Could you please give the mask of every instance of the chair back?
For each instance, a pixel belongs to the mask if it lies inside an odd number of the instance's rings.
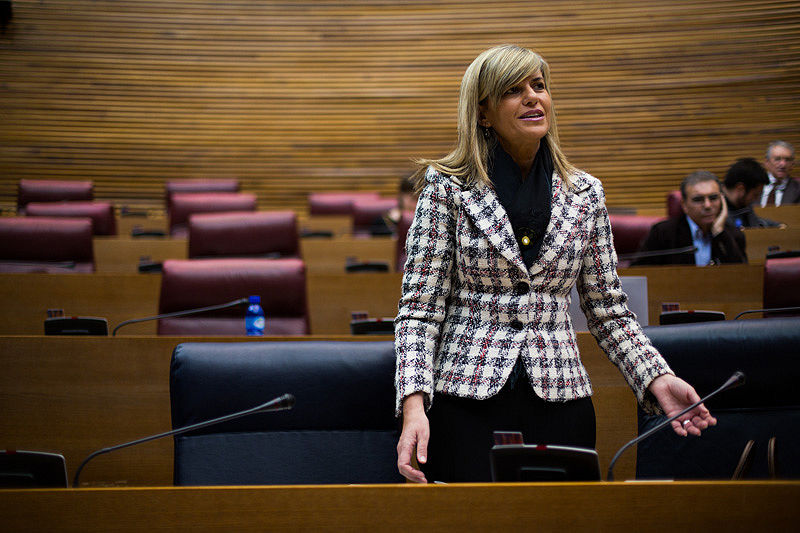
[[[773,308],[794,307],[800,306],[800,257],[782,257],[778,258],[769,258],[765,261],[764,274],[763,309]],[[792,313],[769,313],[769,316],[798,316],[800,312]]]
[[[93,181],[42,180],[20,179],[18,186],[18,195],[17,199],[18,213],[22,214],[29,202],[89,201],[93,201]]]
[[[176,193],[171,196],[171,207],[169,213],[169,220],[170,234],[174,237],[188,237],[188,222],[190,215],[198,213],[210,213],[252,211],[256,211],[256,195],[248,193],[217,192],[219,193]]]
[[[394,417],[394,347],[391,341],[372,342],[318,341],[275,342],[265,341],[238,343],[185,343],[177,345],[172,356],[170,383],[173,429],[257,406],[286,393],[294,395],[297,402],[292,410],[252,415],[175,438],[174,483],[178,485],[401,483],[396,466],[397,423]]]
[[[87,218],[13,217],[0,217],[0,271],[5,272],[76,273],[89,273],[94,271],[94,262],[91,219]]]
[[[618,255],[629,254],[635,253],[646,238],[654,224],[663,220],[663,217],[646,216],[642,215],[614,214],[609,214],[614,242],[614,248]],[[620,259],[620,266],[627,266],[631,260]]]
[[[677,375],[692,384],[702,398],[720,386],[737,370],[746,374],[745,385],[723,392],[706,404],[718,421],[717,425],[704,431],[701,437],[681,438],[668,428],[637,444],[637,479],[731,479],[748,440],[754,440],[753,459],[745,478],[764,478],[768,476],[768,441],[776,437],[777,474],[782,478],[800,479],[800,436],[796,430],[800,425],[800,405],[795,388],[800,369],[797,347],[800,343],[800,318],[774,318],[766,319],[724,321],[668,326],[653,326],[645,328],[646,333]],[[643,433],[660,422],[664,417],[648,416],[639,408],[639,434]]]
[[[159,314],[188,310],[221,304],[252,295],[259,295],[266,318],[265,335],[305,335],[309,333],[304,262],[299,259],[287,258],[283,259],[206,259],[168,260],[164,262],[159,303]],[[215,312],[159,320],[157,329],[158,335],[245,335],[245,307],[241,306]]]
[[[171,195],[177,193],[201,193],[224,192],[230,192],[235,193],[240,191],[240,185],[238,179],[176,179],[166,181],[165,186],[167,211],[171,210]]]
[[[374,234],[387,234],[387,226],[382,220],[383,215],[390,210],[397,207],[398,203],[396,198],[367,198],[365,199],[358,199],[353,202],[352,209],[353,226],[352,230],[353,234],[369,235]]]
[[[257,212],[215,213],[194,214],[189,217],[189,258],[222,256],[233,257],[261,256],[290,257],[299,257],[300,249],[296,214],[292,211],[263,211]]]
[[[682,201],[682,196],[680,190],[673,190],[668,193],[667,198],[667,215],[669,218],[678,217],[683,214]]]
[[[370,191],[350,192],[344,191],[342,192],[320,192],[310,193],[308,199],[310,215],[351,215],[353,208],[353,202],[358,199],[375,199],[379,198],[379,194],[374,191]]]
[[[109,236],[117,234],[117,225],[113,205],[109,202],[93,202],[71,201],[69,202],[32,202],[27,205],[26,216],[69,217],[86,217],[91,218],[93,225],[93,235]]]

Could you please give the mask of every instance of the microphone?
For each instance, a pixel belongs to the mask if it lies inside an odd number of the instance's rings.
[[[224,309],[237,306],[237,305],[248,304],[250,300],[247,298],[241,298],[227,303],[199,308],[156,315],[148,317],[126,320],[117,325],[112,332],[112,336],[115,336],[117,331],[122,327],[129,324],[168,318],[178,317]]]
[[[796,312],[800,311],[800,306],[793,306],[791,307],[769,308],[762,309],[746,310],[741,312],[735,316],[734,320],[738,319],[742,316],[747,314],[758,313],[771,313]]]
[[[697,251],[697,246],[686,246],[686,247],[658,250],[636,252],[618,255],[618,259],[625,260],[635,260],[643,258],[658,257],[676,255],[687,253],[693,253]]]
[[[714,391],[688,407],[625,444],[622,448],[619,449],[612,459],[608,469],[607,477],[607,481],[613,481],[613,469],[616,462],[624,451],[633,445],[649,437],[671,423],[673,421],[715,396],[722,391],[742,385],[745,381],[745,374],[740,371],[736,371],[724,384]]]
[[[294,406],[295,398],[292,394],[285,394],[270,401],[255,407],[213,419],[201,422],[155,435],[148,436],[137,440],[120,444],[95,451],[85,458],[76,471],[73,482],[73,488],[79,487],[79,477],[82,470],[87,463],[92,459],[97,456],[128,447],[159,439],[164,437],[173,436],[240,418],[251,414],[271,412],[290,409]]]

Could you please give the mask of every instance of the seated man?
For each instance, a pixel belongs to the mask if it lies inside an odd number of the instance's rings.
[[[760,217],[752,209],[752,204],[761,197],[764,185],[770,183],[766,172],[757,161],[751,158],[742,158],[731,165],[726,173],[723,185],[723,189],[727,205],[729,221],[738,228],[745,227],[778,227],[779,223]]]
[[[764,165],[768,172],[769,184],[765,185],[761,197],[760,204],[763,208],[768,205],[778,206],[796,203],[800,203],[800,181],[790,176],[794,164],[795,150],[791,144],[784,141],[777,140],[770,143],[767,149]]]
[[[395,233],[399,221],[405,211],[411,212],[415,211],[418,198],[418,193],[415,189],[415,184],[410,175],[404,177],[400,180],[397,206],[390,209],[374,221],[370,229],[371,235],[390,235]]]
[[[747,263],[745,252],[745,239],[743,233],[727,220],[727,211],[716,175],[707,171],[697,171],[686,177],[681,184],[681,190],[683,214],[655,224],[639,250],[640,256],[632,262],[632,266],[645,265],[662,265],[685,264],[701,266],[724,263]]]

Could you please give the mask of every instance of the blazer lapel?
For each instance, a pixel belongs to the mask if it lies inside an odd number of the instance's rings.
[[[589,188],[589,182],[580,175],[572,175],[573,186],[570,190],[564,186],[559,176],[554,171],[552,181],[551,216],[545,234],[540,254],[536,262],[531,266],[530,275],[534,275],[542,271],[546,265],[553,262],[557,256],[557,251],[565,244],[557,242],[558,236],[568,234],[568,227],[578,222],[569,215],[572,207],[581,201],[580,193]]]
[[[528,273],[507,215],[496,194],[491,188],[482,183],[462,192],[462,204],[466,213],[473,221],[475,225],[486,237],[491,245],[505,258],[524,272]]]

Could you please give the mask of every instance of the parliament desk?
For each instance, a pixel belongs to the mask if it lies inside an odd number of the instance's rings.
[[[156,315],[160,288],[160,274],[118,274],[98,273],[93,274],[0,274],[0,334],[41,334],[47,308],[62,308],[68,316],[99,316],[107,318],[111,329],[124,320]],[[763,299],[763,265],[722,265],[702,268],[690,266],[656,266],[621,269],[619,275],[648,277],[649,321],[656,324],[664,302],[678,302],[684,310],[699,309],[723,311],[730,318],[744,310],[761,308]],[[309,274],[306,281],[312,335],[349,334],[349,325],[352,311],[366,311],[371,318],[396,317],[402,275],[398,273]],[[129,325],[120,331],[120,335],[150,335],[156,332],[155,321]]]
[[[743,230],[746,241],[746,251],[748,258],[749,264],[764,264],[768,252],[773,251],[800,251],[800,227],[788,228],[747,228]]]
[[[763,283],[764,265],[732,264],[703,267],[687,266],[645,266],[620,269],[619,276],[646,276],[648,280],[648,299],[649,319],[650,325],[657,325],[663,303],[679,303],[681,310],[711,310],[724,312],[729,320],[744,310],[759,309],[763,307]],[[759,314],[753,314],[750,318],[760,318]]]
[[[366,238],[342,235],[331,238],[304,238],[300,240],[301,257],[305,260],[307,273],[312,274],[343,274],[348,261],[359,262],[381,262],[387,264],[390,272],[395,271],[396,238],[388,237],[376,237]],[[137,273],[140,259],[146,256],[150,261],[162,262],[167,259],[186,259],[188,255],[188,242],[185,238],[129,237],[93,237],[96,269],[98,273]]]
[[[161,280],[160,274],[119,274],[97,273],[93,274],[0,274],[0,334],[42,334],[47,308],[62,308],[67,316],[104,316],[109,321],[109,331],[124,320],[157,315]],[[365,311],[372,317],[395,317],[400,293],[401,275],[396,273],[312,274],[307,275],[307,293],[311,334],[349,334],[352,311]],[[119,331],[119,335],[152,335],[156,333],[156,321],[128,325]]]
[[[791,204],[787,205],[762,207],[754,207],[755,212],[758,216],[781,223],[786,224],[788,228],[800,228],[800,204]]]
[[[283,531],[384,531],[396,532],[533,531],[649,531],[736,531],[795,531],[800,517],[800,482],[660,482],[656,483],[555,483],[416,485],[202,487],[192,488],[134,488],[21,490],[0,490],[0,513],[5,531],[42,531],[65,532],[104,531],[227,531],[246,532]]]
[[[0,415],[0,434],[3,447],[60,453],[65,456],[70,480],[81,461],[93,451],[171,429],[169,390],[170,357],[174,348],[179,342],[242,342],[251,338],[99,337],[0,336]],[[611,364],[588,333],[578,333],[578,347],[594,388],[594,402],[597,419],[597,448],[603,473],[616,450],[637,434],[635,397],[617,368]],[[82,471],[81,482],[90,485],[167,485],[172,483],[172,439],[161,439],[95,458]],[[615,467],[616,479],[622,480],[634,477],[635,450],[627,450]],[[391,340],[390,336],[336,337],[266,337],[255,342],[274,340],[348,340],[355,341]]]

